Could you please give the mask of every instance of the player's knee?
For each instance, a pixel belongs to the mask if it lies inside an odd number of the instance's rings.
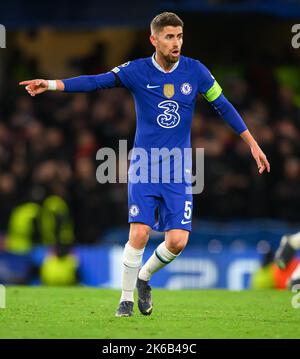
[[[186,246],[188,239],[189,238],[183,238],[180,236],[173,236],[169,239],[168,244],[168,250],[173,253],[175,254],[179,254]]]
[[[140,224],[134,223],[136,224],[132,224],[130,230],[129,243],[130,243],[136,247],[139,248],[143,248],[146,244],[148,240],[149,237],[150,227],[146,225]]]
[[[178,230],[180,229],[176,230],[171,230],[167,232],[166,233],[166,245],[169,251],[177,255],[178,254],[185,248],[188,241],[189,236],[189,232],[188,232],[184,230]]]

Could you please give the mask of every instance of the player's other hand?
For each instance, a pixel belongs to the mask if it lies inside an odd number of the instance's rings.
[[[48,81],[43,79],[35,79],[33,80],[29,80],[20,82],[19,85],[21,85],[25,86],[25,88],[30,95],[33,96],[40,94],[48,90]]]
[[[259,146],[257,144],[251,147],[251,149],[252,156],[253,156],[257,164],[258,169],[260,174],[262,174],[266,169],[268,173],[269,171],[270,173],[270,165],[268,161],[266,156]]]

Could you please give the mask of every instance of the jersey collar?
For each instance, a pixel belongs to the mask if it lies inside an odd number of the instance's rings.
[[[180,61],[180,57],[179,59],[173,66],[170,71],[166,71],[157,63],[155,59],[155,54],[156,54],[155,52],[152,56],[152,62],[155,67],[160,71],[164,73],[170,73],[174,71],[178,66]]]

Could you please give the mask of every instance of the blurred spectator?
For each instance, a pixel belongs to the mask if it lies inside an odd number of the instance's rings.
[[[7,229],[10,214],[17,202],[16,194],[17,194],[16,182],[16,178],[10,173],[4,173],[0,175],[0,231],[3,232]]]
[[[75,164],[75,170],[73,186],[73,208],[75,228],[76,237],[78,242],[90,244],[96,242],[103,232],[109,225],[111,218],[109,217],[111,213],[108,206],[107,200],[106,185],[99,185],[96,180],[94,162],[88,157],[79,157]]]
[[[295,221],[299,220],[299,216],[298,212],[300,197],[300,160],[294,157],[292,157],[285,160],[284,165],[282,181],[276,186],[274,195],[275,195],[278,207],[277,208],[279,217],[285,220],[291,221]]]

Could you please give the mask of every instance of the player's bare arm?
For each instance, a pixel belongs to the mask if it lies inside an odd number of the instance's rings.
[[[48,90],[64,91],[64,85],[63,81],[59,80],[52,80],[38,79],[34,79],[32,80],[28,80],[20,82],[19,85],[24,86],[27,91],[31,96],[35,96],[44,92]]]
[[[268,161],[266,156],[249,131],[250,130],[246,130],[240,134],[241,138],[248,144],[251,150],[251,153],[257,164],[258,169],[260,174],[262,174],[266,169],[268,173],[269,171],[270,173],[270,165]]]

